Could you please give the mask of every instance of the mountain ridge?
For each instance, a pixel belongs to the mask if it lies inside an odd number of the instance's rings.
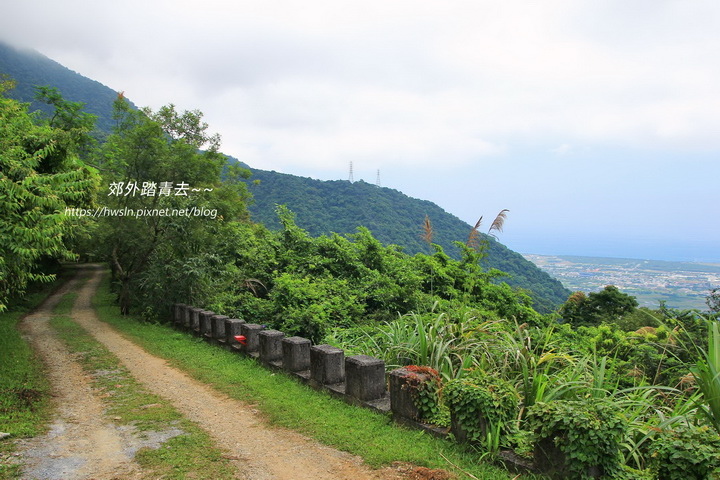
[[[272,229],[280,229],[280,224],[275,214],[276,205],[283,204],[293,211],[297,225],[316,236],[334,233],[351,234],[361,225],[369,229],[378,240],[385,244],[400,245],[407,254],[432,253],[431,247],[421,238],[425,216],[430,220],[434,234],[432,242],[442,247],[444,252],[453,258],[459,258],[460,250],[455,242],[465,243],[473,227],[430,201],[411,197],[395,189],[373,185],[361,180],[354,182],[346,180],[321,180],[259,169],[243,164],[254,173],[247,182],[254,201],[249,207],[253,219]],[[516,252],[511,250],[491,236],[480,234],[488,250],[483,266],[487,269],[494,268],[510,275],[500,278],[511,286],[531,290],[535,308],[545,312],[552,311],[569,296],[570,292],[561,283]]]
[[[248,167],[254,174],[247,184],[255,199],[249,209],[254,219],[272,229],[280,228],[274,209],[277,204],[287,205],[296,215],[297,224],[314,236],[333,233],[353,234],[359,226],[366,226],[381,243],[399,245],[410,255],[418,252],[431,253],[430,246],[421,240],[422,225],[426,214],[432,223],[435,234],[432,242],[441,246],[448,255],[458,257],[460,252],[453,242],[465,242],[471,230],[471,226],[430,201],[410,197],[397,190],[372,185],[363,181],[352,182],[345,180],[325,181]],[[0,74],[8,74],[17,84],[14,91],[6,92],[7,96],[30,104],[30,108],[47,111],[48,106],[34,101],[35,86],[49,86],[57,88],[66,100],[84,103],[87,112],[97,116],[97,127],[101,135],[112,129],[112,105],[118,94],[114,90],[69,69],[36,51],[18,48],[0,41]],[[511,276],[503,278],[509,285],[531,291],[537,309],[542,312],[552,311],[572,293],[559,282],[520,255],[484,234],[488,247],[485,268],[498,268]]]
[[[7,97],[30,104],[30,111],[40,110],[46,113],[51,113],[51,106],[35,100],[35,86],[49,86],[57,88],[65,100],[85,103],[84,111],[97,117],[96,128],[103,133],[111,130],[113,125],[112,116],[113,103],[117,97],[118,93],[99,82],[91,79],[66,67],[37,51],[14,46],[0,40],[0,73],[7,75],[16,82],[15,88],[5,93]]]

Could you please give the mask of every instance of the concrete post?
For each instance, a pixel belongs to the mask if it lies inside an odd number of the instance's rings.
[[[180,310],[180,314],[179,325],[182,328],[189,329],[190,319],[191,312],[190,311],[191,305],[182,304],[182,306]]]
[[[428,375],[415,373],[410,371],[405,368],[400,368],[394,370],[389,373],[389,388],[391,403],[391,410],[395,415],[412,420],[420,420],[420,414],[412,395],[412,390],[418,388],[419,384],[423,383]]]
[[[211,317],[216,314],[212,311],[206,310],[201,310],[199,313],[199,330],[200,336],[206,338],[211,338],[212,332]]]
[[[241,335],[246,336],[245,345],[241,345],[241,351],[256,357],[259,349],[259,340],[258,333],[264,329],[263,325],[246,323],[241,325]]]
[[[176,327],[180,327],[183,325],[184,315],[184,310],[185,304],[179,303],[173,304],[173,323]]]
[[[202,309],[195,307],[191,307],[189,310],[188,323],[188,327],[191,331],[197,335],[200,335],[200,319],[199,315]]]
[[[310,348],[310,360],[311,380],[321,385],[328,385],[343,382],[345,378],[344,350],[328,345],[317,345]]]
[[[356,355],[345,358],[346,388],[346,394],[362,401],[369,401],[381,398],[385,393],[385,365],[383,360],[365,355]]]
[[[236,336],[242,335],[240,326],[246,322],[240,319],[226,319],[225,323],[226,345],[233,349],[240,350],[240,343],[235,339],[235,335]]]
[[[282,340],[285,335],[283,332],[276,330],[264,330],[259,333],[259,357],[262,362],[267,364],[278,361],[282,359]]]
[[[211,324],[211,333],[212,339],[222,344],[226,343],[225,334],[225,320],[229,319],[229,317],[224,315],[213,315],[210,320]]]
[[[310,354],[311,340],[297,336],[282,338],[282,351],[283,369],[289,372],[296,372],[308,370],[310,367]]]

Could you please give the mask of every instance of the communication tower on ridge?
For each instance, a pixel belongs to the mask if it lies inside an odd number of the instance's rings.
[[[352,184],[354,182],[353,167],[352,161],[350,161],[349,166],[349,180]]]
[[[379,187],[381,186],[380,177],[380,171],[378,168],[377,173],[376,182],[376,186]]]

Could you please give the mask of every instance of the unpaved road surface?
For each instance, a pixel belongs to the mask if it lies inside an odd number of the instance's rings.
[[[131,439],[124,437],[119,429],[104,416],[102,401],[94,395],[91,385],[91,380],[72,357],[49,324],[52,309],[64,294],[75,288],[76,280],[71,280],[41,305],[38,309],[23,320],[22,329],[46,365],[57,407],[56,415],[47,434],[22,443],[21,450],[25,468],[23,478],[32,479],[137,479],[141,468],[131,459]]]
[[[324,446],[297,433],[265,424],[251,407],[214,390],[172,367],[165,361],[148,353],[99,320],[91,307],[90,300],[102,276],[101,270],[89,267],[79,274],[91,277],[78,291],[79,295],[72,312],[72,318],[117,356],[134,377],[154,393],[170,401],[181,413],[207,431],[236,467],[238,478],[253,480],[285,479],[292,480],[361,480],[365,479],[382,480],[405,478],[398,469],[372,470],[357,457]],[[143,477],[142,470],[133,460],[134,453],[141,446],[132,434],[111,423],[104,415],[102,403],[90,386],[90,380],[57,337],[48,322],[52,308],[63,294],[77,288],[75,281],[71,281],[22,322],[24,331],[47,365],[58,407],[57,416],[48,434],[23,443],[20,450],[26,467],[23,479],[134,479]]]

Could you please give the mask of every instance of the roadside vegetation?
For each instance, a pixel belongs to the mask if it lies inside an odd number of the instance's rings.
[[[54,287],[54,284],[45,284],[41,290],[32,292],[9,306],[8,310],[0,314],[0,432],[9,434],[8,439],[0,439],[0,479],[14,478],[20,468],[13,462],[5,462],[4,458],[12,455],[15,450],[12,439],[35,436],[44,431],[51,412],[51,404],[49,396],[50,387],[44,374],[44,368],[41,361],[36,357],[18,329],[19,320],[43,301]]]
[[[460,259],[461,250],[454,242],[467,239],[469,226],[463,221],[430,202],[410,197],[392,188],[384,188],[362,181],[350,182],[346,180],[321,180],[259,169],[263,165],[257,165],[247,183],[253,199],[249,207],[253,219],[273,230],[283,229],[275,209],[278,204],[285,204],[296,216],[296,222],[312,236],[355,233],[358,225],[366,226],[381,243],[401,245],[404,252],[409,254],[428,253],[427,244],[420,236],[418,228],[426,214],[431,219],[434,231],[433,242],[441,246],[450,257]],[[495,268],[509,274],[502,279],[512,286],[526,289],[533,299],[533,308],[543,313],[554,311],[571,293],[562,284],[519,254],[510,250],[497,240],[481,234],[477,238],[487,240],[487,255],[481,263],[485,269]]]
[[[566,470],[557,471],[558,478],[590,478],[590,472],[597,467],[608,478],[709,478],[720,473],[720,441],[718,423],[720,337],[717,320],[690,312],[648,317],[658,326],[625,331],[615,324],[575,327],[570,324],[531,325],[510,320],[488,321],[470,310],[452,316],[444,314],[406,315],[379,328],[338,329],[328,340],[352,353],[364,353],[383,358],[389,366],[421,365],[435,375],[417,388],[421,420],[448,426],[491,458],[506,448],[536,459],[545,457],[566,458]],[[677,475],[667,473],[671,465],[677,465]],[[555,447],[548,448],[546,442],[554,438]]]

